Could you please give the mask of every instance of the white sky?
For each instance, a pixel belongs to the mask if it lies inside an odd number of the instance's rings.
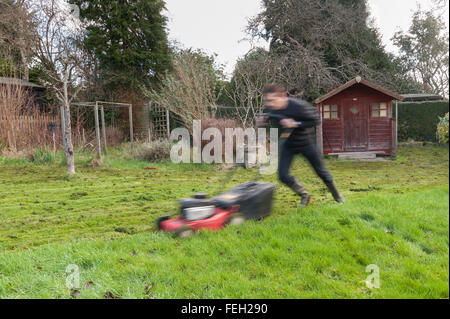
[[[246,36],[245,29],[247,25],[247,19],[254,16],[261,11],[260,0],[166,0],[169,31],[169,38],[178,42],[187,48],[199,48],[210,54],[214,53],[218,54],[217,61],[226,65],[226,73],[231,74],[237,59],[247,53],[251,46],[250,41],[242,41]],[[425,9],[430,8],[432,0],[368,0],[370,8],[376,24],[380,30],[385,45],[388,51],[396,52],[390,40],[396,31],[400,28],[406,31],[410,25],[412,14],[419,4]],[[267,43],[261,42],[257,45],[267,47]],[[448,13],[446,22],[448,26]]]
[[[418,7],[419,4],[422,9],[430,9],[434,3],[430,0],[368,0],[369,5],[372,15],[375,19],[375,24],[379,29],[382,36],[383,43],[385,44],[387,50],[391,52],[398,52],[390,40],[392,38],[396,31],[400,30],[407,31],[409,28],[412,21],[412,16]],[[449,9],[447,1],[447,5],[445,18],[448,27],[449,23],[448,12]]]
[[[231,73],[237,58],[246,54],[251,48],[249,41],[240,41],[246,37],[245,29],[247,25],[247,19],[256,15],[261,9],[259,0],[166,0],[169,33],[169,39],[178,41],[187,48],[200,48],[210,54],[214,53],[218,54],[218,62],[225,64],[227,73]],[[268,47],[267,43],[259,43],[259,46],[264,46]]]

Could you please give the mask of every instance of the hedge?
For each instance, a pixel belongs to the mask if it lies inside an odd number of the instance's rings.
[[[437,125],[439,122],[439,117],[443,117],[449,110],[449,100],[442,101],[415,103],[409,103],[407,102],[398,104],[399,114],[399,128],[398,135],[399,141],[415,140],[416,141],[437,141],[436,135]]]

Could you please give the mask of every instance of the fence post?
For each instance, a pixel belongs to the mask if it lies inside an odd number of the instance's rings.
[[[130,130],[130,136],[131,148],[132,153],[133,151],[133,144],[134,140],[133,135],[133,124],[132,109],[132,105],[130,105],[129,108],[129,114]]]
[[[102,131],[104,146],[104,151],[107,156],[107,148],[106,131],[105,123],[104,112],[104,108],[105,107],[101,106],[101,117],[102,127]]]
[[[98,110],[98,102],[96,102],[95,105],[94,110],[95,128],[96,132],[97,150],[97,154],[99,159],[101,159],[101,152],[100,133],[99,125]]]
[[[395,157],[397,157],[398,151],[398,102],[396,99],[395,104],[395,112],[396,118],[395,116],[395,121],[393,124],[395,127],[393,133],[394,133],[393,148],[393,152],[392,156]]]
[[[149,109],[149,119],[150,117],[148,133],[149,135],[149,142],[150,144],[152,140],[153,130],[153,123],[152,106],[152,102],[150,101],[148,105]]]
[[[167,131],[167,135],[169,139],[170,137],[170,125],[169,110],[166,109],[166,117]]]

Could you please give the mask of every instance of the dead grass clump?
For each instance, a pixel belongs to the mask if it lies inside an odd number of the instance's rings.
[[[152,162],[158,162],[170,158],[170,154],[173,143],[168,140],[156,140],[149,143],[144,143],[137,147],[136,151],[135,156],[140,159]]]
[[[61,140],[61,135],[58,118],[46,114],[42,114],[34,102],[32,93],[28,90],[17,84],[0,85],[0,143],[2,152],[6,152],[10,154],[16,153],[37,147],[56,147],[56,141]]]

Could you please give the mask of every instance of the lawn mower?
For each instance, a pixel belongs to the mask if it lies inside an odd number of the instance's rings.
[[[167,215],[159,217],[157,221],[157,226],[159,230],[167,232],[173,232],[180,238],[191,236],[193,233],[202,229],[217,230],[222,228],[227,225],[238,225],[243,223],[247,220],[253,219],[260,220],[270,215],[272,208],[273,195],[275,190],[275,185],[270,183],[258,182],[259,174],[254,181],[241,184],[236,186],[230,190],[210,198],[204,193],[198,193],[189,198],[180,199],[180,216],[173,218]],[[281,136],[281,140],[286,140],[292,132],[292,129],[283,129]],[[284,119],[280,115],[264,114],[269,119]],[[228,180],[232,177],[227,174],[226,179]],[[236,171],[231,168],[230,172]]]

